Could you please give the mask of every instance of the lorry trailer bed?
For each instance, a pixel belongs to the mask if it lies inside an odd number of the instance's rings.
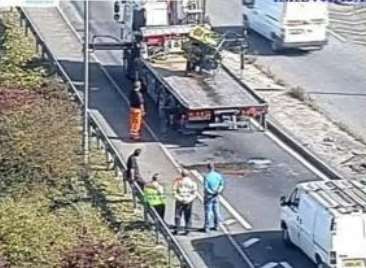
[[[252,96],[250,92],[246,91],[243,86],[228,74],[223,68],[219,68],[213,75],[205,74],[198,74],[194,73],[187,76],[185,72],[186,64],[186,60],[183,56],[175,55],[162,60],[151,60],[145,62],[148,68],[164,81],[161,81],[166,85],[174,96],[189,110],[214,109],[243,108],[263,106],[264,105]]]

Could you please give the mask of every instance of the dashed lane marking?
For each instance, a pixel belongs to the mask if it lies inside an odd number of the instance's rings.
[[[236,219],[230,218],[224,221],[224,225],[228,226],[236,223],[238,221]]]
[[[279,263],[274,262],[270,262],[262,266],[260,267],[262,268],[273,268],[279,265],[277,264]]]
[[[293,268],[289,263],[285,262],[281,262],[280,264],[285,268]]]
[[[255,244],[256,243],[260,241],[260,239],[256,238],[252,238],[250,239],[249,239],[242,243],[242,244],[244,248],[248,248]]]

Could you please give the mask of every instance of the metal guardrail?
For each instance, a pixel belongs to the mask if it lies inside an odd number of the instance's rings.
[[[193,268],[195,267],[185,252],[171,232],[166,224],[157,213],[155,209],[147,206],[144,201],[143,192],[136,182],[128,182],[133,195],[134,205],[136,208],[137,204],[136,196],[143,205],[145,220],[150,218],[155,228],[156,242],[159,242],[159,232],[163,237],[168,248],[169,265],[171,263],[171,252],[172,250],[179,261],[180,267],[185,268]],[[25,20],[25,30],[27,34],[29,28],[36,40],[37,51],[39,46],[42,48],[42,56],[47,56],[56,66],[59,74],[73,95],[75,95],[78,102],[83,106],[83,100],[70,78],[62,66],[55,57],[51,50],[44,41],[41,35],[33,24],[31,19],[23,8],[18,7],[17,10],[19,12],[21,19],[21,25],[22,27]],[[127,192],[127,183],[123,176],[123,174],[126,169],[126,164],[119,154],[118,155],[117,150],[93,115],[89,114],[90,121],[89,124],[90,129],[88,133],[93,133],[96,137],[99,148],[102,142],[108,159],[112,161],[117,176],[119,176],[123,184],[124,191]]]

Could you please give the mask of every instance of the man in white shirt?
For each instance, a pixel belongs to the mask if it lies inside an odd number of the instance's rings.
[[[189,177],[189,172],[186,170],[182,170],[181,176],[176,179],[173,186],[173,191],[175,199],[175,228],[173,234],[177,235],[180,229],[181,219],[182,215],[184,215],[185,225],[184,231],[184,235],[188,235],[191,225],[192,205],[194,200],[198,194],[197,184]]]

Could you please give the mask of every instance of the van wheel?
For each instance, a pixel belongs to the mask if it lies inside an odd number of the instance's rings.
[[[292,247],[293,245],[293,244],[290,237],[288,230],[286,226],[285,225],[282,229],[282,239],[284,243],[287,247]]]

